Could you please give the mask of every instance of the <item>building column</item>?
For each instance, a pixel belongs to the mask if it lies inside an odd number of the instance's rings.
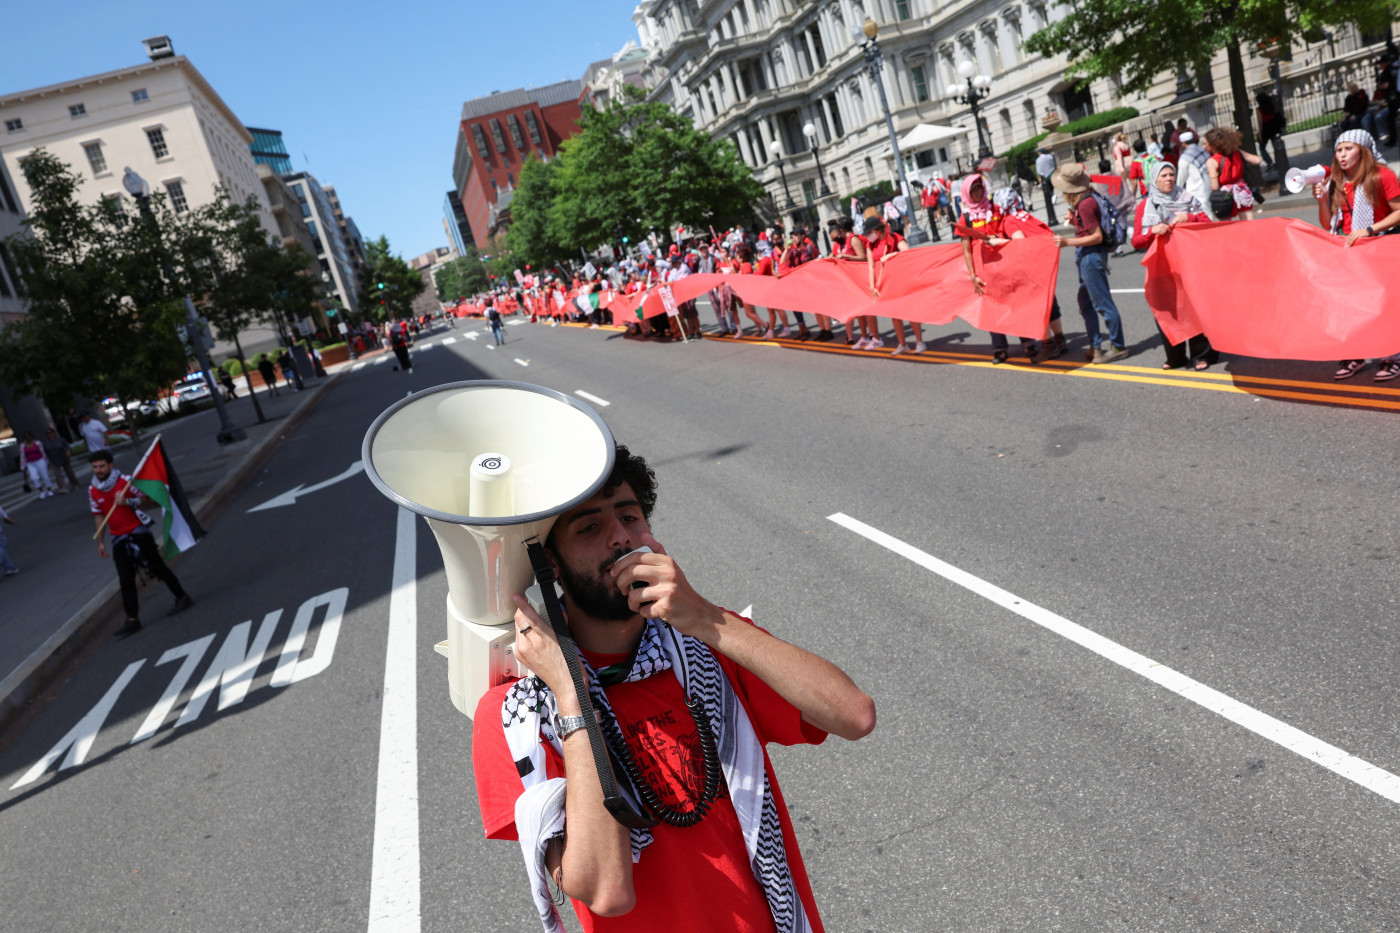
[[[757,124],[764,154],[765,163],[771,160],[772,156],[771,154],[770,145],[773,140],[772,130],[768,122],[768,117],[765,116],[758,119]]]
[[[727,93],[727,98],[725,102],[727,109],[736,105],[740,99],[734,86],[733,78],[729,70],[728,64],[724,63],[719,66],[718,71],[720,79]]]
[[[808,53],[810,62],[812,69],[808,76],[809,77],[817,72],[820,67],[816,51],[815,45],[812,40],[810,28],[802,30],[802,37],[805,43]]]
[[[730,62],[724,66],[725,70],[730,74],[732,83],[734,84],[737,96],[736,103],[747,98],[748,95],[744,92],[743,82],[739,74],[737,63]]]
[[[821,105],[825,116],[828,133],[827,145],[829,145],[836,140],[836,124],[831,111],[831,106],[829,97],[821,97]]]
[[[776,73],[771,60],[770,54],[766,52],[759,56],[759,61],[765,77],[767,85],[770,89],[775,89],[779,86],[776,77]]]
[[[740,127],[736,135],[741,156],[750,167],[757,167],[758,163],[754,158],[746,128]]]

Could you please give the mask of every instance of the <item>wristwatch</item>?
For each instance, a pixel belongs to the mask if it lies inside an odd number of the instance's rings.
[[[561,740],[574,733],[585,728],[589,722],[589,718],[583,715],[574,716],[556,715],[553,720],[553,727],[557,737]]]
[[[1373,226],[1368,226],[1365,231],[1368,237],[1373,237],[1377,236],[1377,232],[1375,230]]]

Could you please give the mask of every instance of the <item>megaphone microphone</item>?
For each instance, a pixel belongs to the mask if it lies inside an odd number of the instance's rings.
[[[1330,174],[1330,168],[1322,165],[1315,165],[1307,169],[1291,168],[1285,173],[1284,184],[1288,191],[1295,194],[1300,193],[1313,185],[1325,182]]]
[[[526,591],[536,580],[525,542],[546,540],[558,516],[588,499],[603,486],[615,465],[615,439],[593,408],[560,392],[528,384],[504,381],[473,381],[443,385],[418,392],[393,404],[371,424],[362,447],[368,478],[388,499],[424,517],[439,543],[448,582],[446,639],[434,647],[448,659],[449,694],[455,707],[470,718],[481,695],[494,686],[527,673],[514,657],[514,594]]]

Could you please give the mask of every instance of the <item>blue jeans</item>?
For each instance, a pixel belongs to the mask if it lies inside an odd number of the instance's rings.
[[[503,326],[501,322],[497,321],[491,321],[490,325],[493,336],[497,344],[503,344],[504,338]]]
[[[1389,108],[1385,108],[1375,113],[1369,111],[1361,118],[1362,128],[1372,136],[1379,146],[1383,138],[1388,138],[1390,134],[1390,113]]]
[[[1109,289],[1106,250],[1103,246],[1076,247],[1076,265],[1080,280],[1078,300],[1080,310],[1085,322],[1086,332],[1094,349],[1100,349],[1102,341],[1098,318],[1101,314],[1107,326],[1109,340],[1117,348],[1124,348],[1126,344],[1122,329],[1120,314],[1113,300]]]
[[[0,528],[0,572],[9,573],[16,571],[18,569],[9,559],[7,555],[7,545],[6,536],[2,526]]]

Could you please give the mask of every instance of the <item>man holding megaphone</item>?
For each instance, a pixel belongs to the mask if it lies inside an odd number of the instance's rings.
[[[588,704],[582,704],[555,631],[522,594],[517,596],[515,656],[536,675],[491,689],[482,697],[474,717],[473,760],[485,830],[488,838],[520,839],[544,929],[563,930],[548,887],[550,881],[572,897],[585,930],[735,930],[820,931],[822,927],[785,806],[763,745],[821,743],[829,732],[854,741],[875,728],[874,702],[835,665],[771,635],[701,596],[650,531],[649,520],[656,501],[655,474],[620,444],[612,470],[599,492],[559,516],[544,545],[563,590],[568,630],[583,660]],[[586,708],[591,708],[602,727],[618,782],[640,816],[628,826],[607,809],[587,730]]]

